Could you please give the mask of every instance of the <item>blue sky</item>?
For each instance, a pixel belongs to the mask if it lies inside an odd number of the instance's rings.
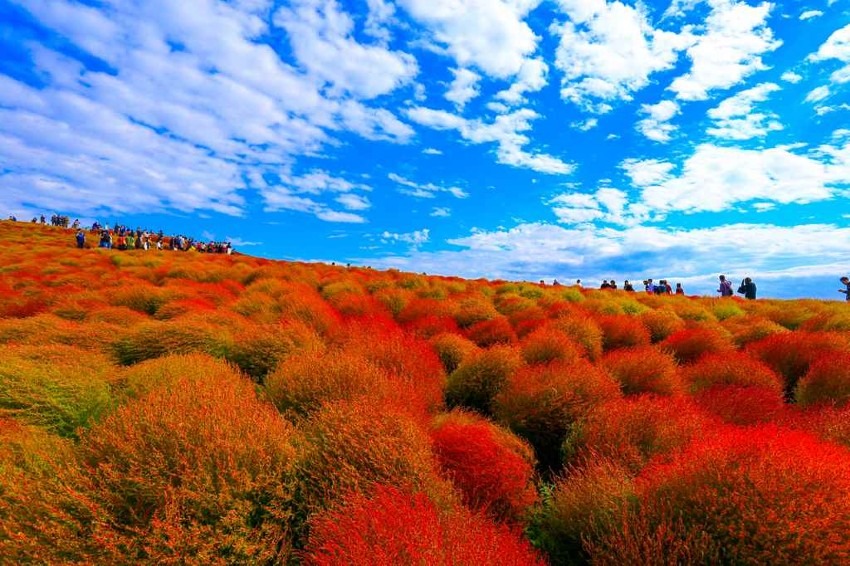
[[[587,0],[180,0],[0,0],[0,213],[26,217],[44,211],[234,241],[243,252],[274,258],[327,261],[471,277],[569,281],[655,277],[684,282],[689,293],[712,294],[718,273],[755,278],[764,297],[837,296],[837,277],[850,271],[850,1],[679,0],[659,2]]]

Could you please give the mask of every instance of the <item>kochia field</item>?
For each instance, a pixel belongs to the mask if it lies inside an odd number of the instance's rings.
[[[194,252],[76,249],[72,230],[4,221],[0,223],[0,556],[3,563],[84,564],[367,564],[387,565],[656,564],[850,564],[850,306],[842,302],[719,299],[651,295],[516,282],[472,280]]]

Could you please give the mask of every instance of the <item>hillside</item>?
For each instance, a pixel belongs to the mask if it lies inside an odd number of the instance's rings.
[[[850,306],[839,302],[707,299],[444,277],[196,252],[75,249],[72,230],[1,221],[0,237],[0,555],[14,563],[182,563],[427,564],[850,563]]]

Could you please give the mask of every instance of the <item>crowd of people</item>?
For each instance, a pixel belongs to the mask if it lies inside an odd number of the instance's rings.
[[[642,281],[644,291],[649,294],[662,295],[684,295],[685,291],[681,283],[676,283],[675,288],[664,278],[656,282],[651,278]],[[746,299],[755,300],[757,292],[756,284],[750,277],[746,277],[742,281],[736,292],[743,295]],[[723,297],[730,297],[734,295],[732,285],[725,275],[719,275],[720,284],[717,292]],[[600,286],[600,290],[616,290],[620,289],[616,281],[605,279]],[[844,277],[840,280],[845,284],[846,290],[839,291],[847,295],[847,300],[850,301],[850,279]],[[624,280],[622,290],[626,292],[636,292],[635,286],[628,280]],[[576,279],[575,286],[582,287],[582,279]],[[561,283],[556,278],[553,282],[553,286],[557,286]],[[546,284],[542,279],[540,284]]]

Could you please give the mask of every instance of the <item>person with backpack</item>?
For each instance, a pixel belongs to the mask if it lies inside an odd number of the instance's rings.
[[[721,297],[729,297],[733,296],[732,283],[726,279],[725,275],[719,275],[720,284],[717,290],[721,295]]]
[[[845,301],[850,301],[850,279],[846,276],[840,277],[840,281],[845,287],[845,289],[839,289],[838,292],[845,294]]]
[[[745,298],[749,300],[756,300],[756,285],[750,277],[746,277],[742,282],[738,289],[738,294],[744,294]]]

